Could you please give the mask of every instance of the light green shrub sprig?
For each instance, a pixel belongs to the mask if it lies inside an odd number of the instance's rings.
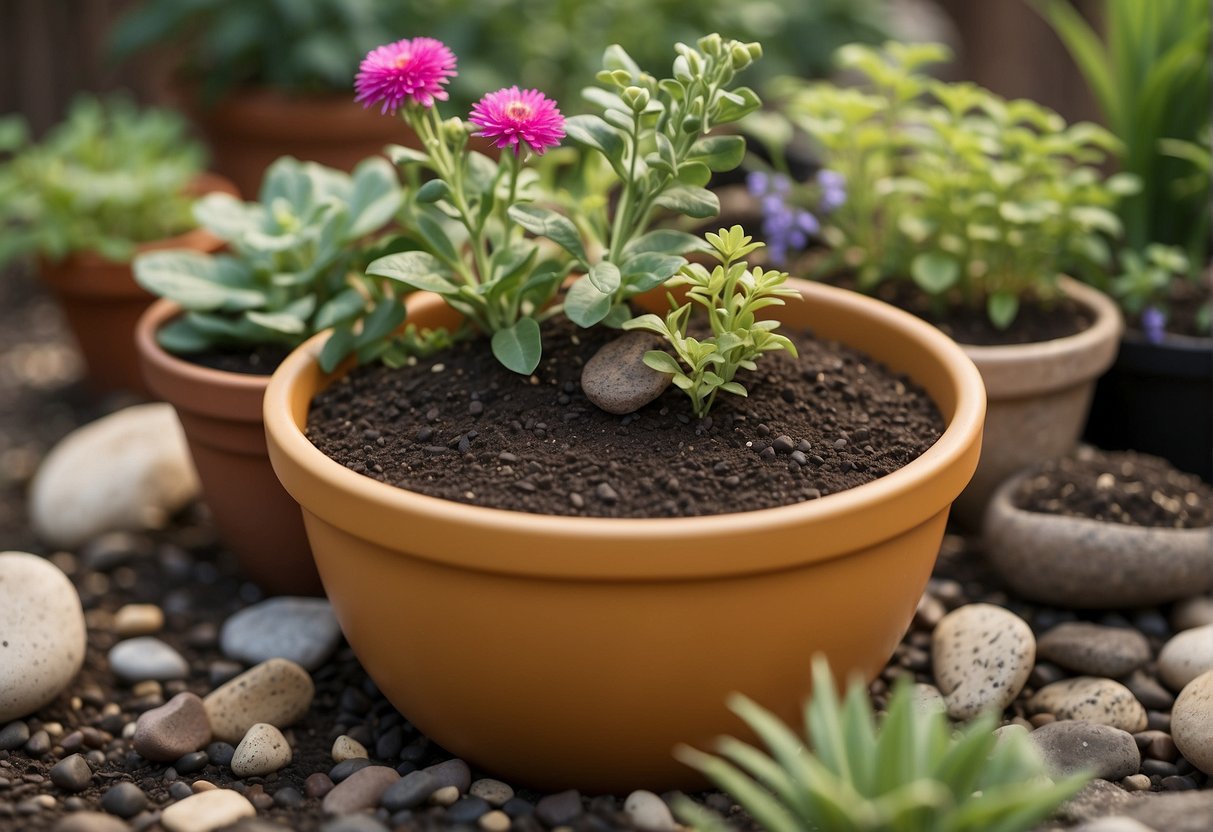
[[[989,713],[955,733],[942,709],[918,706],[912,682],[904,678],[895,686],[886,715],[878,726],[863,680],[853,679],[841,703],[827,663],[819,655],[813,662],[813,694],[805,709],[806,740],[745,696],[733,695],[729,704],[767,746],[767,752],[728,736],[717,741],[717,756],[681,745],[675,755],[729,793],[768,832],[1023,832],[1036,826],[1090,779],[1080,774],[1053,781],[1046,776],[1043,762],[1024,734],[993,735],[998,717]],[[727,830],[719,818],[685,798],[676,809],[683,819],[702,830]]]
[[[738,226],[705,235],[714,256],[721,262],[710,271],[698,263],[687,264],[664,284],[669,287],[687,286],[686,301],[680,305],[670,298],[671,310],[664,319],[654,314],[644,314],[624,323],[622,328],[652,331],[665,339],[675,355],[657,349],[644,354],[645,365],[673,376],[673,383],[690,397],[695,415],[701,419],[709,413],[718,391],[747,397],[747,389],[734,378],[739,370],[755,371],[757,359],[766,352],[784,350],[797,356],[796,346],[785,336],[775,332],[781,322],[771,319],[759,320],[755,314],[767,307],[784,305],[784,297],[799,297],[798,291],[784,286],[788,273],[749,266],[742,258],[765,244],[754,241]],[[687,335],[692,309],[695,303],[705,308],[712,335],[701,340]]]

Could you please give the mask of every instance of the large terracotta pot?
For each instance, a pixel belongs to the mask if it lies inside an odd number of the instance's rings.
[[[1213,338],[1168,335],[1162,343],[1151,343],[1139,332],[1127,331],[1121,341],[1115,364],[1098,382],[1085,435],[1087,441],[1105,449],[1132,449],[1166,458],[1179,469],[1196,474],[1213,483]]]
[[[971,483],[956,502],[955,513],[962,523],[976,529],[994,490],[1012,474],[1032,464],[1067,453],[1075,447],[1088,414],[1096,380],[1113,362],[1124,323],[1117,305],[1103,293],[1069,278],[1062,278],[1062,291],[1094,313],[1095,321],[1088,329],[1074,335],[1045,342],[1003,346],[961,346],[981,372],[989,399],[981,459]]]
[[[317,364],[320,336],[293,352],[275,373],[266,392],[265,413],[271,459],[284,486],[298,500],[326,590],[349,642],[384,694],[430,738],[479,767],[538,788],[601,791],[702,786],[700,777],[675,761],[669,752],[677,742],[704,743],[722,732],[745,736],[744,726],[723,706],[727,693],[741,690],[791,721],[810,690],[810,656],[824,653],[841,679],[853,670],[871,678],[881,670],[908,626],[938,551],[951,503],[970,479],[979,454],[985,402],[980,376],[961,350],[933,327],[885,304],[842,290],[792,279],[806,301],[782,308],[783,320],[861,349],[924,386],[948,422],[944,435],[921,458],[879,480],[817,501],[730,515],[665,520],[553,517],[470,506],[412,493],[354,473],[317,450],[303,433],[311,398],[341,374],[325,375]],[[450,321],[448,308],[431,294],[410,302],[410,319],[422,326]],[[655,309],[665,302],[656,292],[647,298]]]
[[[85,362],[88,385],[97,393],[124,390],[147,395],[132,337],[138,318],[156,298],[135,283],[129,262],[113,262],[94,252],[78,252],[59,262],[40,261],[40,274],[56,298]],[[204,252],[218,251],[224,242],[203,229],[194,229],[178,236],[139,245],[138,253],[169,248],[186,248]],[[234,185],[222,177],[204,173],[196,179],[190,189],[199,195],[215,191],[239,195]]]
[[[349,93],[294,97],[268,88],[243,89],[229,94],[212,107],[205,107],[195,103],[188,90],[183,90],[183,98],[211,148],[216,168],[236,182],[243,193],[254,196],[259,193],[263,173],[274,160],[285,155],[349,171],[363,159],[381,153],[387,144],[406,143],[410,134],[400,119],[381,115],[378,109],[365,109],[354,101],[352,86]]]
[[[135,338],[144,375],[152,391],[174,406],[185,433],[205,498],[223,543],[237,555],[243,573],[270,594],[317,595],[322,590],[305,534],[298,505],[283,489],[274,474],[267,455],[261,403],[270,376],[219,371],[186,361],[163,350],[156,340],[156,331],[182,312],[178,306],[166,300],[156,301],[138,321]]]

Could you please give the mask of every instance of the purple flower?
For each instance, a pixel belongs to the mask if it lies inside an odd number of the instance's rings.
[[[829,213],[844,205],[847,199],[845,178],[838,172],[827,169],[821,169],[816,176],[816,180],[821,189],[819,205],[823,212]]]
[[[514,86],[487,94],[473,106],[468,120],[480,128],[478,136],[497,139],[495,146],[501,150],[513,144],[516,156],[524,144],[539,156],[548,148],[558,146],[565,135],[564,120],[555,103],[541,92],[533,89],[521,90]]]
[[[1157,344],[1162,342],[1165,338],[1164,328],[1167,321],[1166,313],[1157,307],[1149,306],[1141,313],[1141,325],[1146,338],[1149,342]]]
[[[762,171],[751,171],[746,176],[747,189],[750,195],[756,197],[760,197],[766,194],[769,190],[770,184],[768,175]]]
[[[366,109],[382,102],[382,113],[395,113],[408,99],[428,108],[434,105],[435,100],[447,100],[448,94],[443,87],[455,74],[456,56],[441,42],[431,38],[420,37],[412,39],[405,39],[373,49],[361,63],[355,82],[356,101],[363,103]]]

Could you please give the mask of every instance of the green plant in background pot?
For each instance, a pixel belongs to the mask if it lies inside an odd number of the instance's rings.
[[[709,776],[715,784],[731,795],[763,828],[775,832],[826,830],[833,832],[996,832],[1025,832],[1047,818],[1091,778],[1078,774],[1052,782],[1025,732],[994,735],[997,718],[989,713],[954,733],[943,709],[920,705],[911,682],[903,677],[895,686],[884,718],[878,725],[863,680],[853,679],[841,703],[828,664],[818,656],[813,665],[813,694],[805,708],[805,740],[764,709],[744,696],[735,695],[729,705],[763,741],[770,753],[730,737],[717,741],[718,757],[685,746],[676,751],[680,759]],[[720,832],[729,826],[685,797],[676,808],[696,829]]]
[[[1109,127],[1120,141],[1119,165],[1140,178],[1142,189],[1119,204],[1127,238],[1116,270],[1095,280],[1119,299],[1130,322],[1115,365],[1098,385],[1085,438],[1103,448],[1132,448],[1163,456],[1182,469],[1213,479],[1213,309],[1213,272],[1209,265],[1210,219],[1210,77],[1210,7],[1204,0],[1177,0],[1161,3],[1108,0],[1102,5],[1103,38],[1064,0],[1034,0],[1034,4],[1053,26],[1082,71]]]
[[[221,243],[216,237],[197,229],[190,208],[199,195],[210,190],[233,191],[229,182],[203,173],[204,148],[188,138],[182,118],[166,110],[140,110],[128,97],[115,96],[105,99],[77,97],[63,121],[35,144],[23,119],[13,115],[0,121],[0,251],[0,266],[30,254],[38,259],[42,276],[55,293],[85,357],[90,383],[99,390],[144,390],[130,338],[136,318],[153,299],[133,282],[128,264],[137,251],[166,246],[187,247],[202,251],[215,250]]]
[[[383,338],[404,320],[404,304],[392,291],[361,276],[377,234],[393,218],[403,200],[392,164],[376,157],[363,162],[350,174],[285,157],[270,166],[258,202],[246,203],[225,194],[206,197],[194,207],[199,223],[227,244],[231,253],[209,254],[167,249],[139,256],[133,265],[138,284],[163,298],[139,320],[138,345],[149,386],[177,408],[207,500],[223,540],[239,556],[244,572],[268,591],[294,594],[319,592],[319,584],[296,507],[275,480],[266,455],[261,406],[270,371],[291,348],[329,327],[345,336],[339,360],[351,355],[363,361],[380,358],[389,343]]]
[[[675,742],[706,740],[732,723],[721,703],[728,690],[743,689],[787,715],[807,692],[806,651],[821,650],[841,667],[872,676],[907,625],[938,550],[949,508],[976,465],[983,411],[980,376],[956,345],[928,324],[871,298],[748,266],[753,243],[739,227],[711,237],[728,265],[678,273],[701,240],[659,224],[680,214],[704,218],[718,208],[707,178],[741,160],[741,142],[715,130],[758,106],[756,94],[731,84],[761,48],[712,35],[676,47],[671,69],[660,81],[617,46],[607,49],[599,87],[588,95],[596,114],[565,117],[543,92],[510,86],[483,96],[464,122],[435,112],[457,60],[444,43],[423,36],[390,43],[369,53],[355,82],[360,98],[380,110],[398,110],[422,141],[422,149],[392,149],[410,184],[399,250],[372,263],[367,273],[410,285],[407,321],[421,328],[446,327],[459,343],[407,366],[324,367],[324,333],[293,351],[276,370],[264,395],[266,434],[276,473],[300,506],[326,591],[349,643],[387,697],[425,734],[474,765],[540,788],[605,791],[703,784],[668,753]],[[667,309],[664,286],[707,308],[708,321],[684,327],[689,310],[664,319],[691,403],[644,359],[677,362],[649,332],[617,332],[624,322]],[[880,390],[882,426],[838,385],[815,388],[818,365],[833,374],[845,362]],[[593,365],[643,383],[643,397],[616,411],[595,405]],[[565,191],[552,195],[527,161],[567,140]],[[513,645],[465,665],[448,661],[452,650],[490,638]],[[440,613],[448,624],[431,638],[401,641],[389,635],[423,626]],[[843,463],[842,419],[865,445]],[[610,679],[622,662],[646,670],[622,688]],[[499,160],[467,150],[470,133],[497,146]],[[726,668],[693,645],[707,642],[737,659]],[[826,469],[844,478],[825,495],[814,484]],[[815,358],[799,366],[780,336]],[[904,407],[911,429],[890,428]],[[806,302],[777,305],[792,289]],[[773,312],[789,326],[776,335]]]
[[[846,192],[822,218],[820,237],[827,251],[820,269],[929,319],[961,342],[982,371],[990,401],[982,466],[957,506],[961,519],[976,524],[991,491],[1009,474],[1033,462],[1072,449],[1086,416],[1095,379],[1113,360],[1121,325],[1117,309],[1104,295],[1064,276],[1111,267],[1111,241],[1122,232],[1115,210],[1119,198],[1138,187],[1131,175],[1104,176],[1100,168],[1117,142],[1109,132],[1088,122],[1068,126],[1059,115],[1027,100],[1007,101],[971,83],[948,83],[929,78],[923,68],[949,57],[942,46],[889,44],[882,49],[853,45],[838,51],[838,64],[856,74],[861,85],[843,88],[831,83],[802,84],[790,92],[783,110],[819,146],[823,165]]]

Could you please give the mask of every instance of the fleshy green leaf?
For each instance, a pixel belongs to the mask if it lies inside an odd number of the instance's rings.
[[[955,258],[940,252],[925,252],[916,256],[911,263],[911,275],[915,283],[924,291],[931,295],[937,295],[945,292],[957,283],[960,273],[960,264]]]
[[[377,259],[367,267],[366,274],[395,280],[417,289],[436,292],[440,294],[455,294],[459,288],[448,279],[450,273],[446,266],[431,254],[419,251],[407,251]]]
[[[567,218],[555,211],[531,204],[512,205],[508,212],[511,219],[523,228],[537,235],[546,236],[566,250],[582,264],[586,263],[587,259],[580,236],[575,225]]]
[[[522,317],[512,327],[496,331],[491,338],[492,352],[501,364],[511,371],[525,375],[532,373],[538,365],[542,351],[539,325],[532,317]]]
[[[706,219],[716,216],[720,209],[719,200],[715,194],[701,187],[683,184],[674,184],[664,191],[654,202],[659,205],[697,219]]]
[[[564,302],[564,314],[577,325],[586,328],[597,324],[606,317],[612,306],[612,296],[601,292],[594,286],[587,276],[583,276],[574,282],[566,294]]]
[[[741,136],[712,136],[701,139],[693,144],[690,151],[690,160],[702,163],[715,172],[723,172],[732,170],[740,164],[745,154],[746,146],[745,138]]]
[[[588,275],[590,282],[601,292],[608,294],[615,292],[621,284],[621,275],[619,269],[615,264],[608,261],[601,261],[589,269]]]
[[[990,320],[997,329],[1006,329],[1011,325],[1018,313],[1019,307],[1019,298],[1008,292],[999,292],[991,295],[987,302],[987,313]]]

